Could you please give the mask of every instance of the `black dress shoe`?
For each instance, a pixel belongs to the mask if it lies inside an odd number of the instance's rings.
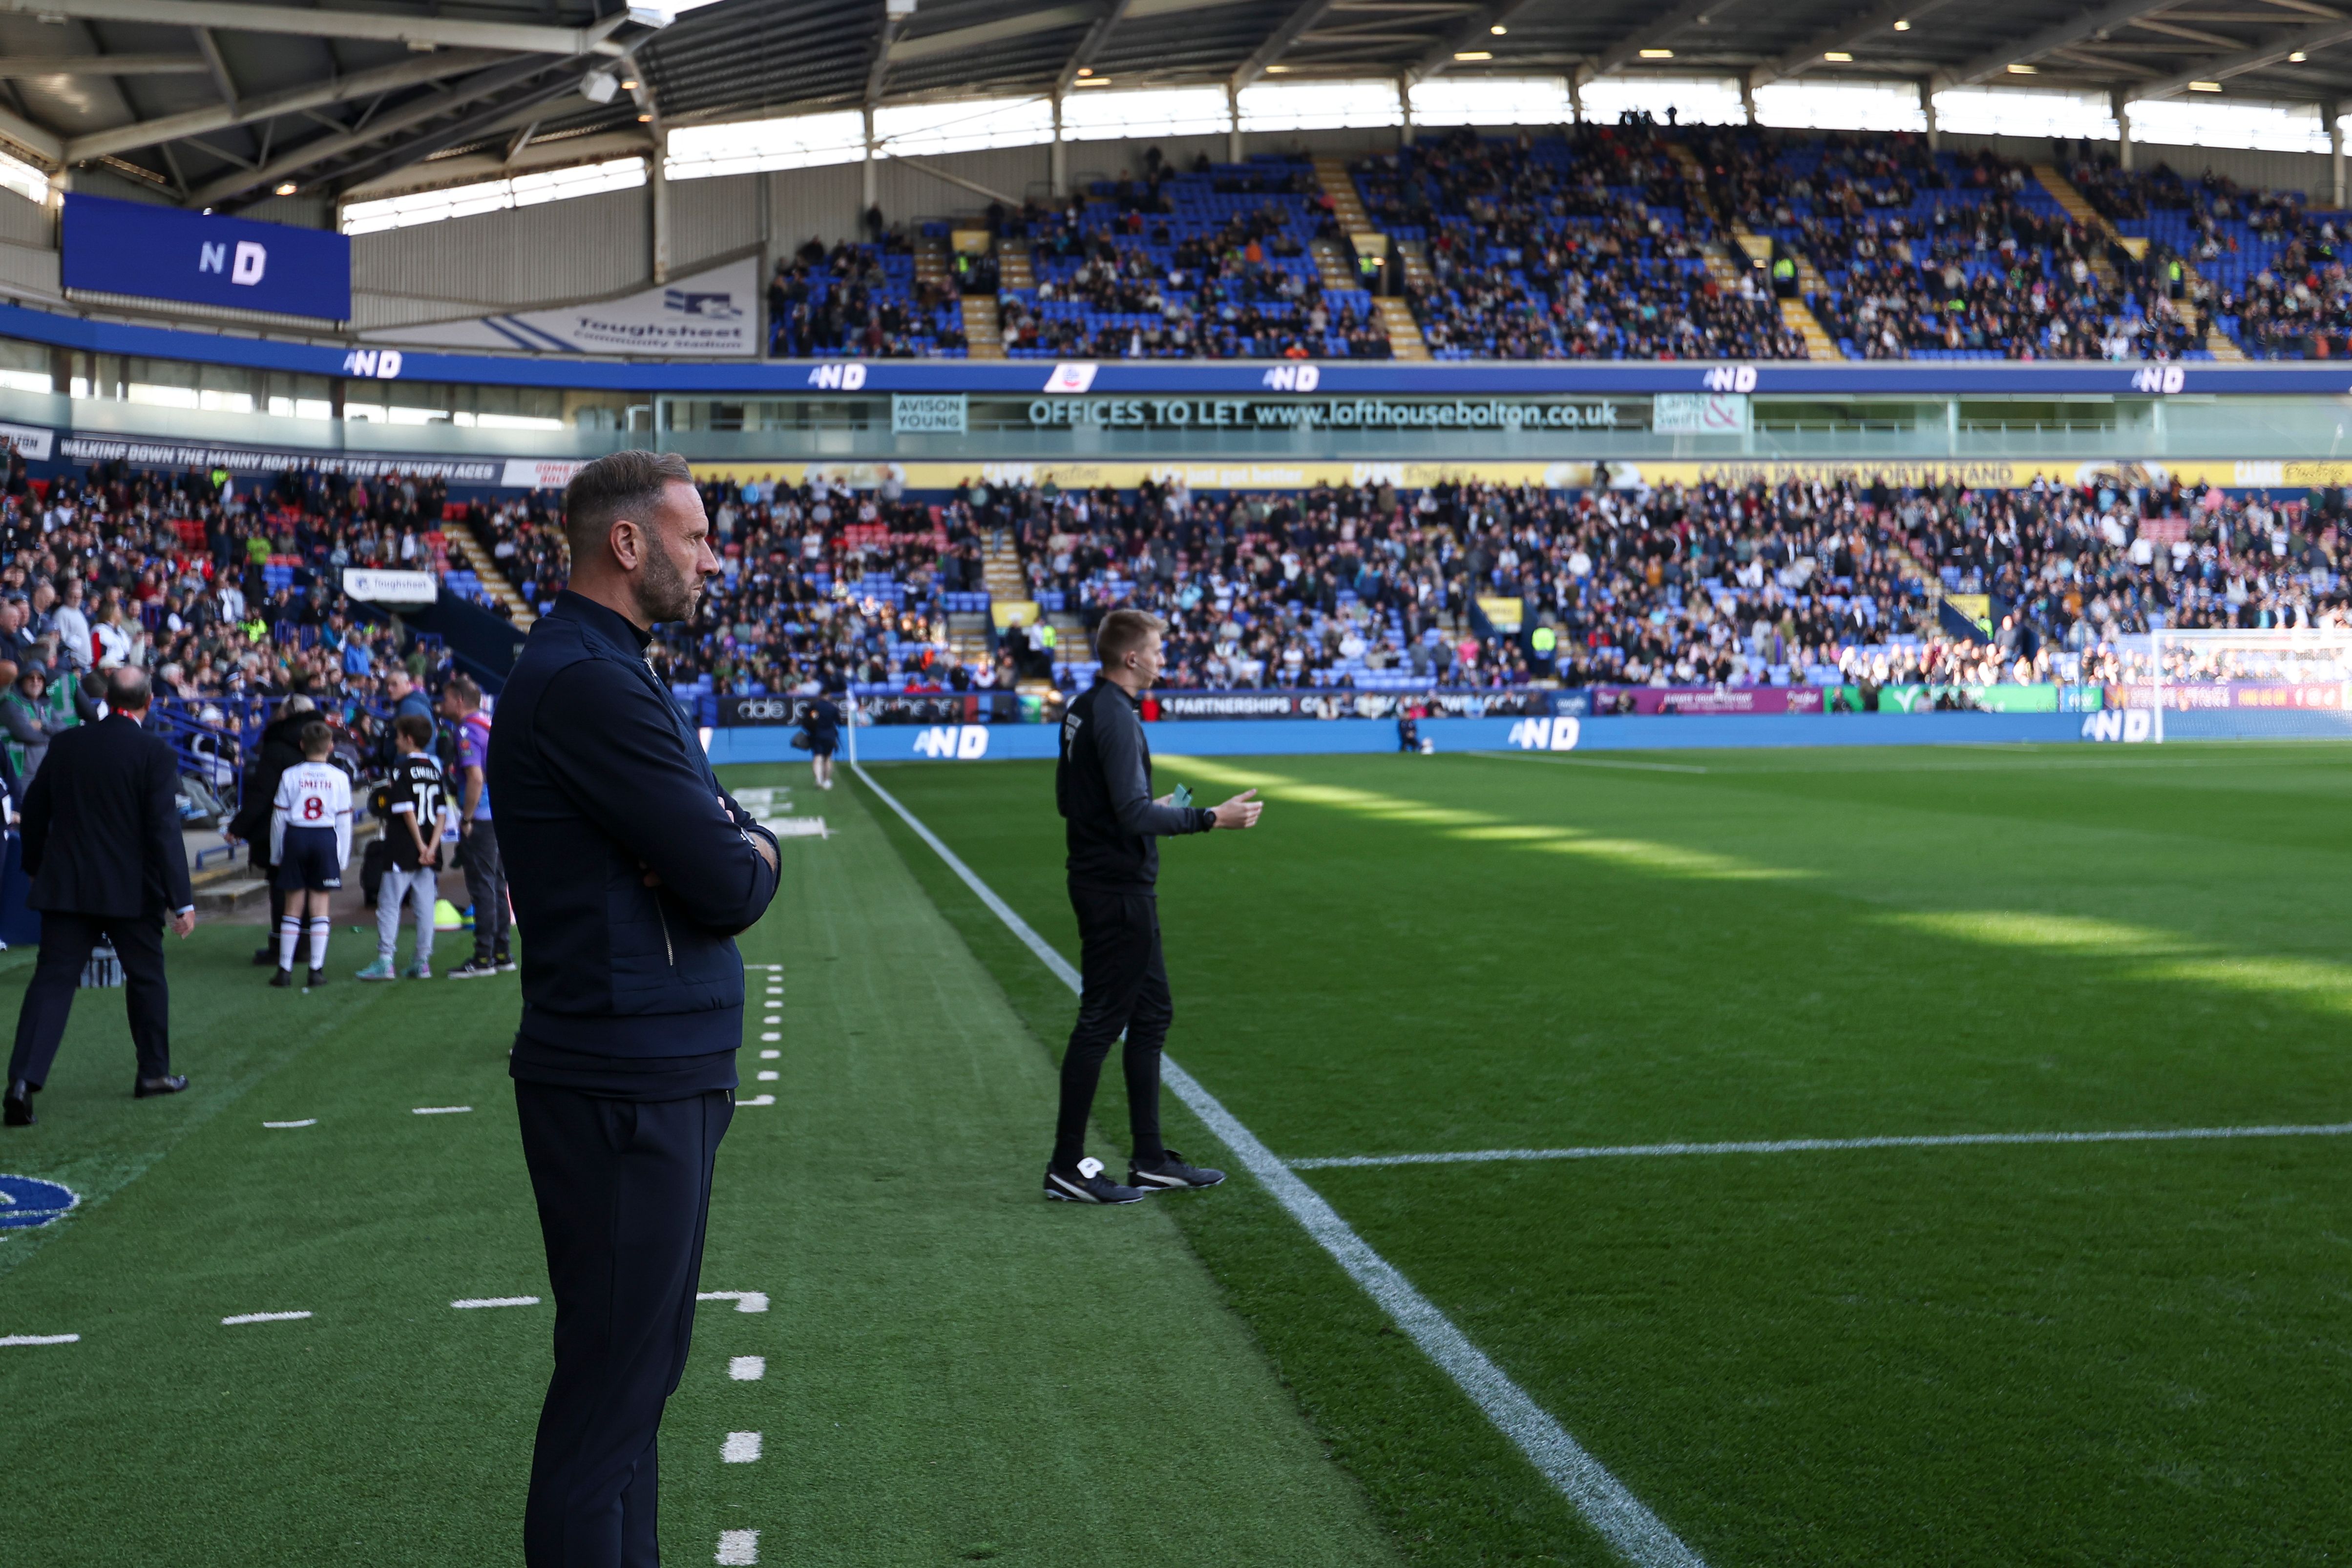
[[[0,1124],[8,1126],[28,1126],[37,1123],[30,1103],[31,1087],[23,1081],[15,1081],[8,1085],[5,1097],[0,1097]]]
[[[134,1089],[134,1097],[142,1099],[157,1095],[173,1094],[185,1091],[189,1086],[189,1080],[184,1075],[167,1075],[161,1078],[137,1080]]]
[[[251,960],[255,967],[276,967],[278,960],[278,950],[277,945],[272,943],[256,950]]]

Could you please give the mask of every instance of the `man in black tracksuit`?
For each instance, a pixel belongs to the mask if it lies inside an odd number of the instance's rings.
[[[1163,622],[1143,611],[1118,610],[1106,616],[1096,635],[1098,681],[1072,705],[1062,726],[1056,780],[1057,807],[1066,821],[1068,889],[1081,933],[1083,986],[1079,1014],[1062,1066],[1055,1145],[1044,1184],[1048,1199],[1099,1203],[1134,1203],[1150,1190],[1215,1186],[1223,1173],[1189,1165],[1161,1143],[1159,1118],[1160,1058],[1173,1010],[1162,954],[1155,889],[1159,836],[1254,826],[1263,808],[1250,790],[1212,810],[1151,798],[1150,754],[1139,716],[1140,697],[1160,673]],[[1102,1062],[1122,1030],[1132,1142],[1129,1185],[1115,1184],[1084,1151],[1086,1132]]]
[[[533,629],[499,701],[487,760],[521,942],[522,1015],[510,1058],[523,1147],[541,1218],[555,1307],[554,1368],[538,1430],[522,1536],[528,1568],[652,1568],[657,1563],[656,1441],[664,1406],[688,1359],[716,1150],[731,1117],[744,998],[743,968],[732,938],[759,920],[778,888],[775,841],[719,786],[698,739],[645,658],[652,623],[689,619],[703,580],[718,570],[690,470],[675,455],[624,451],[586,465],[566,493],[572,586]]]

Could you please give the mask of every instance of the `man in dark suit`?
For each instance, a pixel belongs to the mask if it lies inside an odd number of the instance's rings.
[[[691,470],[677,455],[621,451],[586,465],[566,491],[571,584],[535,625],[502,694],[486,764],[520,931],[521,1019],[510,1056],[522,1147],[534,1186],[555,1305],[553,1372],[539,1426],[522,1533],[527,1568],[653,1568],[656,1563],[656,1432],[688,1358],[716,1151],[730,1120],[746,988],[734,936],[757,923],[778,890],[776,841],[718,784],[698,737],[645,659],[654,623],[691,620],[705,580],[719,570]]]
[[[151,691],[143,673],[121,668],[109,674],[107,718],[58,736],[24,800],[22,830],[24,866],[32,878],[30,905],[43,914],[40,956],[22,1004],[4,1103],[5,1124],[20,1127],[35,1122],[29,1097],[42,1087],[59,1045],[81,973],[100,939],[111,942],[125,973],[129,1021],[138,1060],[134,1093],[140,1098],[184,1091],[188,1080],[170,1072],[167,986],[161,933],[167,914],[174,934],[184,938],[193,928],[193,894],[176,802],[178,768],[169,745],[142,730]]]

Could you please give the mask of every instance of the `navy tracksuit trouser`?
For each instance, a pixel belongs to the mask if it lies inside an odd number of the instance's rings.
[[[538,1203],[555,1308],[554,1366],[537,1434],[523,1527],[527,1568],[653,1568],[658,1563],[656,1438],[666,1402],[680,1382],[690,1343],[715,1156],[731,1117],[732,1094],[721,1089],[675,1101],[642,1102],[604,1098],[551,1085],[519,1081],[515,1086],[523,1146]]]

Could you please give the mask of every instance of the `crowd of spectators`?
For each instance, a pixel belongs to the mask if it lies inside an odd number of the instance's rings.
[[[883,230],[878,221],[871,225],[877,237],[868,244],[838,244],[829,250],[814,238],[779,264],[766,291],[771,354],[777,357],[853,356],[862,358],[963,357],[968,348],[958,290],[952,280],[933,281],[917,277],[911,246],[901,232]]]
[[[1413,491],[1381,483],[1271,495],[1194,496],[1177,484],[1117,491],[965,483],[940,502],[840,487],[718,480],[704,486],[725,569],[694,625],[661,629],[655,664],[671,684],[739,694],[989,692],[1034,679],[1080,691],[1091,677],[1086,639],[1113,607],[1148,607],[1170,621],[1165,685],[1179,688],[1305,687],[1389,691],[1554,682],[1570,685],[1743,685],[1907,680],[1975,683],[2093,679],[2114,639],[2162,626],[2346,624],[2341,495],[2282,504],[2161,482],[2130,470],[2003,492],[1946,483],[1901,486],[1860,471],[1774,483],[1723,479],[1650,489],[1554,490],[1450,483]],[[983,555],[1012,550],[1029,596],[1061,636],[1016,629],[988,638]],[[1982,610],[1958,622],[1947,595],[1983,595]],[[547,525],[510,512],[498,525],[511,535]],[[961,613],[975,630],[959,644],[949,622]]]

